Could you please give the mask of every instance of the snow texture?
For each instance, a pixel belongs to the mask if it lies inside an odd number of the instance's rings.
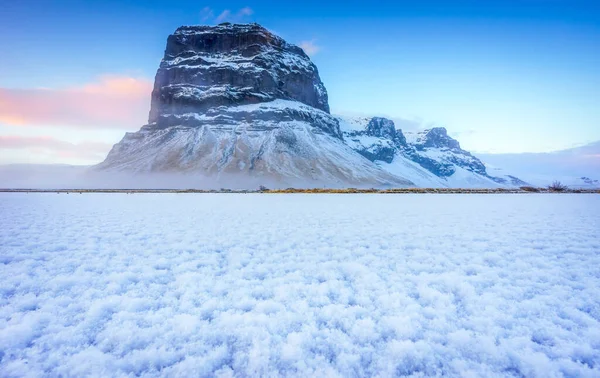
[[[27,376],[215,376],[220,377],[243,376],[430,376],[599,377],[600,369],[600,195],[404,195],[72,194],[0,194],[0,377]]]

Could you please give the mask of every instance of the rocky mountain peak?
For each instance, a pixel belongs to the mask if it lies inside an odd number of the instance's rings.
[[[226,23],[215,26],[182,26],[168,37],[164,57],[157,73],[152,97],[149,123],[161,128],[179,124],[181,116],[190,113],[200,113],[216,107],[256,104],[280,99],[285,100],[296,101],[327,113],[329,109],[327,92],[320,78],[316,67],[300,47],[290,44],[258,24],[233,24]],[[194,124],[193,119],[187,119],[186,125]]]
[[[430,129],[423,131],[419,133],[419,137],[416,139],[415,146],[420,149],[427,148],[447,148],[453,150],[461,150],[459,142],[448,135],[447,131],[445,127],[435,127]]]
[[[379,138],[383,138],[389,141],[393,145],[399,148],[406,146],[407,142],[402,130],[396,129],[394,121],[386,118],[380,117],[372,117],[368,122],[364,130],[365,135]]]
[[[367,125],[366,130],[367,135],[378,137],[383,137],[391,139],[394,139],[396,135],[395,125],[393,121],[385,118],[379,117],[373,117]]]
[[[287,42],[256,23],[242,24],[221,23],[215,26],[180,26],[168,39],[165,56],[175,57],[184,52],[194,51],[198,53],[224,53],[229,54],[235,51],[244,56],[251,57],[259,54],[264,46],[270,46],[274,48],[293,51],[295,54],[308,58],[302,49]]]

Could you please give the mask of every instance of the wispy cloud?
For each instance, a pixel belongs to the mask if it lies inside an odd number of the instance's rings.
[[[32,154],[40,155],[44,155],[57,158],[64,158],[81,160],[100,161],[104,158],[112,145],[107,143],[86,141],[79,143],[73,143],[47,136],[17,136],[11,135],[9,136],[0,136],[0,149],[21,150],[25,150]]]
[[[310,41],[303,41],[299,43],[299,47],[300,47],[304,50],[306,54],[312,57],[313,56],[317,54],[321,49],[321,47],[316,44],[314,39]]]
[[[213,19],[214,17],[214,11],[209,7],[204,7],[200,13],[200,18],[202,23],[208,22],[208,21]]]
[[[450,132],[450,136],[454,137],[455,138],[472,136],[476,134],[477,132],[476,130],[472,129],[466,129],[466,130]]]
[[[20,89],[0,88],[0,123],[16,126],[60,126],[84,129],[128,129],[135,130],[145,123],[147,119],[152,88],[152,82],[146,79],[121,76],[107,75],[101,77],[94,82],[75,87],[56,89]]]
[[[249,7],[244,7],[238,11],[238,15],[242,17],[245,16],[250,16],[254,13],[253,10]]]
[[[245,7],[240,9],[236,12],[234,12],[229,9],[224,10],[215,17],[215,13],[214,10],[206,6],[201,12],[201,21],[204,23],[208,23],[212,22],[216,23],[229,22],[244,22],[255,13],[250,7]]]
[[[224,10],[223,12],[219,14],[220,15],[216,17],[215,22],[218,23],[224,22],[230,19],[231,17],[231,11],[229,10]]]

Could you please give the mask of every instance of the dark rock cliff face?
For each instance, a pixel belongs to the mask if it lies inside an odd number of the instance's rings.
[[[396,131],[394,122],[385,118],[378,117],[374,117],[368,123],[365,131],[367,135],[379,137],[385,137],[393,140],[396,136]]]
[[[425,131],[419,135],[421,135],[414,145],[420,151],[426,148],[446,148],[451,150],[462,151],[467,152],[462,150],[458,141],[448,136],[447,131],[444,127],[436,127]]]
[[[187,26],[178,28],[173,35],[168,37],[164,58],[157,73],[153,92],[149,122],[159,128],[180,124],[178,117],[191,113],[201,113],[214,108],[253,104],[279,99],[297,101],[329,114],[327,91],[319,78],[318,70],[301,48],[290,44],[257,24],[235,25],[226,23],[214,27],[202,26]],[[329,125],[330,130],[325,131],[336,133],[335,125]],[[190,125],[194,123],[194,118],[185,120]]]
[[[355,131],[346,133],[346,138],[352,139],[358,143],[363,136],[380,138],[379,140],[361,148],[355,150],[367,158],[372,161],[383,161],[388,163],[392,162],[398,149],[406,146],[406,139],[400,130],[396,130],[394,122],[388,119],[380,117],[373,117],[367,124],[365,130]]]
[[[423,166],[428,166],[431,168],[427,168],[439,176],[444,177],[452,175],[455,171],[454,165],[467,169],[469,171],[488,177],[485,166],[482,162],[467,151],[461,148],[459,142],[448,135],[447,130],[443,127],[436,127],[419,133],[413,145],[417,152],[420,157],[415,158],[423,160],[419,163]],[[436,149],[445,153],[443,158],[439,160],[428,159],[418,152],[426,152],[431,149]]]

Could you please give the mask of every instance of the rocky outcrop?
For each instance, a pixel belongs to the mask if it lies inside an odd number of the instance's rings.
[[[458,141],[448,136],[446,128],[442,127],[435,127],[418,133],[413,143],[417,150],[421,151],[427,148],[444,148],[457,151],[465,151],[460,148],[460,145]]]
[[[501,177],[494,177],[489,175],[484,164],[477,158],[467,151],[462,149],[458,141],[449,136],[446,129],[442,127],[437,127],[414,133],[403,134],[402,130],[396,129],[393,121],[385,118],[375,117],[371,118],[345,119],[339,118],[346,143],[359,153],[372,161],[387,164],[380,164],[383,168],[397,173],[399,166],[404,175],[415,181],[415,177],[420,177],[424,185],[436,186],[441,185],[461,185],[466,182],[465,186],[494,186],[498,185],[513,186],[521,186],[524,182],[513,176]],[[415,164],[430,174],[429,176],[410,164]],[[453,178],[459,172],[466,177]]]
[[[385,118],[377,117],[369,119],[364,129],[354,130],[348,130],[344,132],[346,140],[355,145],[352,147],[359,153],[372,161],[383,161],[389,163],[393,160],[399,145],[405,145],[406,141],[401,131],[396,132],[394,122]]]
[[[413,184],[408,180],[392,175],[358,154],[344,143],[337,118],[330,116],[327,93],[315,66],[301,48],[288,43],[257,24],[224,24],[216,26],[187,26],[178,28],[168,39],[165,54],[156,75],[148,124],[135,133],[127,133],[121,142],[115,145],[98,169],[143,172],[187,172],[215,176],[223,174],[242,174],[273,179],[285,184],[303,182],[307,185],[404,186]]]
[[[329,114],[327,91],[319,78],[318,70],[301,48],[288,43],[257,24],[235,25],[225,23],[214,27],[204,26],[186,26],[178,28],[168,39],[164,57],[156,75],[152,99],[149,123],[162,128],[179,124],[176,119],[167,116],[193,113],[202,113],[213,108],[261,103],[279,99],[297,101]],[[337,130],[332,125],[331,133],[336,134]]]
[[[403,138],[402,133],[398,133],[396,131],[394,122],[388,119],[379,117],[373,117],[369,122],[366,127],[365,131],[366,135],[386,138],[394,140],[398,134]]]
[[[416,151],[410,154],[415,160],[419,159],[422,165],[428,165],[430,170],[439,176],[443,177],[452,175],[456,171],[454,167],[457,166],[483,176],[488,176],[485,166],[482,162],[467,151],[461,148],[459,142],[448,135],[447,130],[443,127],[436,127],[415,134],[412,139],[411,144]],[[431,151],[434,151],[436,159],[432,159]]]

